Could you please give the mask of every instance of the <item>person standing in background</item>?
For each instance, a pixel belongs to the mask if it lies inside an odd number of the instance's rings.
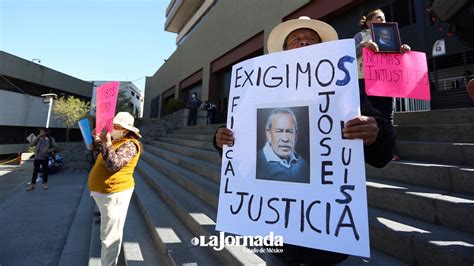
[[[207,112],[207,124],[213,124],[215,123],[215,119],[217,111],[216,106],[212,103],[209,101],[205,101],[205,103],[203,107]]]
[[[379,47],[377,43],[372,40],[370,27],[372,23],[386,23],[385,15],[381,9],[376,9],[369,12],[366,16],[362,16],[359,22],[359,25],[361,29],[354,37],[355,41],[359,75],[359,86],[361,90],[365,91],[365,84],[363,67],[362,52],[363,47],[367,48],[375,52],[379,52]],[[368,96],[368,100],[374,108],[378,110],[393,124],[393,116],[395,105],[395,98],[391,97]],[[400,53],[405,53],[411,51],[411,47],[406,44],[402,44],[400,48]],[[401,160],[395,144],[393,158],[392,159],[396,161]]]
[[[201,105],[202,101],[198,98],[196,93],[194,92],[193,91],[191,99],[188,101],[189,113],[187,125],[196,125],[197,117],[197,112],[199,108]]]
[[[46,129],[40,129],[38,137],[32,142],[30,146],[35,147],[34,169],[33,171],[31,183],[27,188],[26,191],[30,191],[34,190],[39,170],[41,165],[42,177],[43,180],[42,187],[46,191],[48,188],[48,162],[50,153],[56,149],[56,143],[53,137],[51,137],[49,129],[45,128]]]

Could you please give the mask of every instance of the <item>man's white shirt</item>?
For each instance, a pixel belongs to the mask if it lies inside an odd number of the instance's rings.
[[[282,165],[287,168],[290,168],[292,164],[294,164],[298,162],[298,160],[295,155],[293,151],[291,154],[289,160],[285,159],[281,159],[273,150],[270,143],[267,142],[263,148],[263,152],[268,163],[269,162],[278,162]]]

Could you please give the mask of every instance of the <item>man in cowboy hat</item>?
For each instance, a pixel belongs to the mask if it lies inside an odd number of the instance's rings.
[[[93,147],[93,153],[96,160],[89,174],[88,187],[97,205],[101,215],[100,231],[101,235],[100,237],[102,246],[101,253],[101,265],[116,265],[117,263],[123,236],[123,230],[129,204],[134,188],[134,184],[133,173],[138,161],[141,149],[141,145],[138,140],[141,136],[138,129],[134,125],[134,117],[127,112],[119,112],[113,120],[114,128],[110,134],[104,129],[99,133],[93,131],[94,140]]]
[[[394,144],[394,129],[390,122],[385,118],[381,112],[372,107],[364,91],[360,91],[361,116],[353,118],[346,123],[343,132],[344,138],[353,139],[362,139],[364,144],[365,162],[376,167],[382,167],[391,161]],[[329,41],[338,40],[337,32],[327,23],[307,17],[301,17],[298,19],[289,20],[279,24],[273,29],[268,38],[267,43],[268,52],[271,53],[294,49]],[[290,264],[336,264],[346,259],[348,255],[314,249],[290,245],[285,245],[281,258]],[[222,127],[217,130],[214,139],[214,145],[219,152],[222,152],[222,145],[233,145],[234,141],[233,132],[229,129]]]

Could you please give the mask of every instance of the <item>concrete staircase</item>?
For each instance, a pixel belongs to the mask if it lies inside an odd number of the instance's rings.
[[[381,170],[367,166],[367,182],[370,218],[371,241],[374,248],[412,264],[431,265],[473,265],[474,261],[474,109],[457,109],[410,113],[398,113],[395,117],[399,154],[403,160],[391,163]]]
[[[367,166],[367,188],[369,203],[369,214],[372,255],[370,259],[351,257],[342,265],[402,265],[406,264],[429,265],[473,265],[474,261],[474,109],[454,110],[396,114],[395,119],[399,142],[398,147],[402,160],[392,162],[383,169],[378,169]],[[166,135],[145,140],[143,153],[135,174],[136,186],[127,218],[122,256],[119,261],[123,265],[282,265],[272,254],[251,253],[247,248],[227,248],[218,252],[206,247],[198,247],[191,244],[191,239],[196,236],[216,235],[215,226],[220,174],[220,158],[210,142],[218,125],[186,127],[168,131]],[[84,233],[89,235],[89,265],[97,265],[98,235],[97,215],[93,215],[89,204],[90,214],[84,219],[90,227]],[[70,263],[71,258],[65,255],[62,265],[85,265]]]
[[[269,253],[263,254],[255,254],[250,252],[245,248],[227,248],[217,253],[211,250],[201,251],[201,255],[191,254],[191,251],[202,249],[202,247],[195,247],[190,244],[191,237],[199,235],[216,235],[215,224],[218,200],[221,159],[212,145],[212,137],[218,125],[212,126],[195,126],[169,131],[166,136],[146,141],[145,148],[146,152],[142,156],[136,174],[137,185],[136,190],[137,198],[142,198],[141,193],[148,195],[142,197],[152,202],[149,207],[143,206],[142,213],[158,216],[157,212],[162,213],[158,218],[148,223],[149,229],[164,227],[169,228],[188,252],[183,252],[181,246],[176,244],[166,244],[160,235],[156,236],[160,252],[166,252],[170,257],[168,263],[173,264],[181,264],[192,262],[203,265],[282,265],[282,263]],[[370,262],[387,265],[403,265],[403,262],[373,249]],[[366,264],[367,260],[363,258],[352,257],[343,264],[348,265],[359,265]],[[173,219],[173,222],[166,223],[167,219]],[[156,211],[157,205],[161,207]]]

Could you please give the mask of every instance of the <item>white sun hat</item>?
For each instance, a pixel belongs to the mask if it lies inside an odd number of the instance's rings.
[[[123,128],[133,132],[140,138],[141,138],[141,135],[139,133],[139,129],[135,127],[134,126],[134,118],[130,113],[126,112],[120,112],[114,117],[113,124],[121,126]]]
[[[313,30],[318,33],[319,37],[321,38],[321,42],[325,42],[329,41],[338,40],[338,35],[334,28],[328,24],[322,21],[312,19],[306,16],[302,16],[297,19],[288,20],[277,25],[270,33],[267,42],[268,53],[283,51],[283,46],[286,39],[289,34],[295,30],[300,29],[307,28]]]

